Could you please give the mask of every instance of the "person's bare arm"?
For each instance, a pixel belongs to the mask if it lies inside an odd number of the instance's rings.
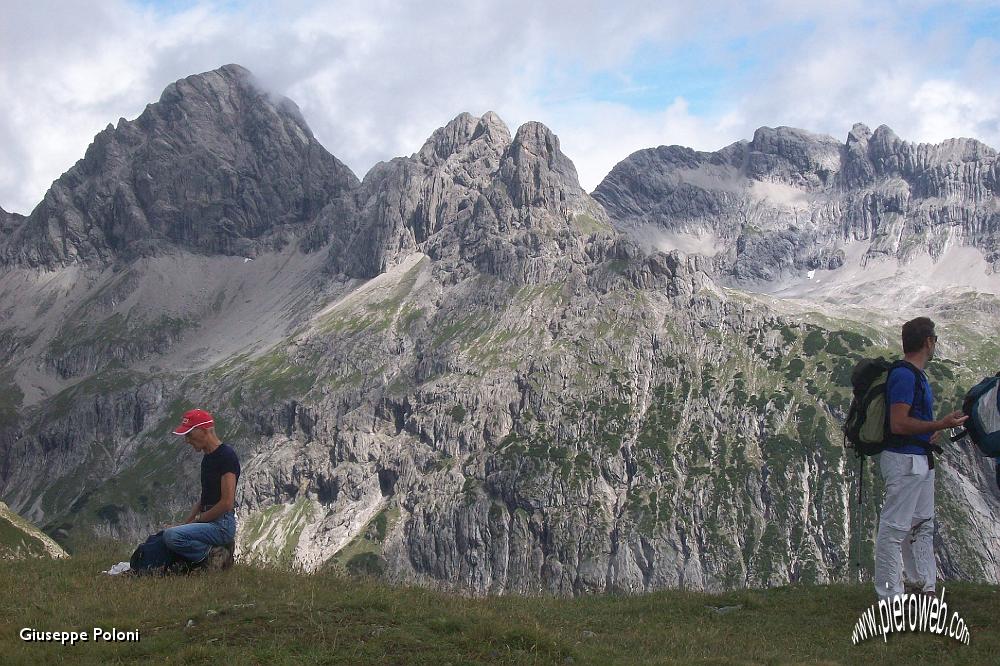
[[[184,521],[180,523],[167,525],[168,526],[164,529],[172,527],[178,527],[195,522],[196,522],[197,517],[200,510],[200,499],[193,504],[191,511],[187,517]]]
[[[953,412],[938,420],[932,421],[926,421],[914,418],[909,415],[911,405],[904,403],[893,403],[890,408],[890,429],[893,434],[900,435],[917,435],[935,432],[956,427],[966,421],[968,417],[960,411]]]
[[[235,504],[235,496],[236,476],[233,472],[229,472],[222,475],[221,482],[221,496],[219,501],[209,510],[200,515],[197,522],[211,522],[234,508]]]

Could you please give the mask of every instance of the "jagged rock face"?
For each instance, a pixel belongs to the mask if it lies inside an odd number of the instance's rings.
[[[19,224],[25,217],[15,213],[9,213],[2,208],[0,208],[0,234],[12,233],[15,225]]]
[[[823,188],[830,184],[840,167],[840,146],[834,139],[792,128],[782,127],[777,129],[764,127],[757,130],[745,153],[747,175],[753,180],[776,180],[805,188]]]
[[[376,165],[366,176],[358,194],[357,209],[361,211],[358,229],[344,249],[336,245],[330,262],[354,277],[373,277],[416,249],[462,273],[470,268],[523,281],[540,281],[552,276],[538,272],[546,265],[563,274],[583,260],[584,248],[591,233],[607,235],[612,231],[603,211],[580,187],[575,169],[559,148],[558,138],[542,125],[530,122],[518,129],[513,139],[503,122],[492,111],[479,118],[464,113],[433,134],[417,154]]]
[[[8,213],[0,207],[0,249],[8,245],[9,239],[13,237],[25,220],[24,216],[14,213]]]
[[[845,253],[854,242],[866,242],[860,263],[889,258],[905,262],[922,253],[937,261],[949,246],[966,245],[978,248],[995,269],[998,265],[997,241],[1000,219],[991,203],[997,197],[1000,172],[996,151],[973,139],[954,139],[935,145],[905,143],[883,125],[874,132],[858,123],[842,144],[829,137],[784,127],[758,129],[751,142],[739,142],[712,154],[671,146],[639,151],[615,167],[593,193],[617,227],[632,231],[643,228],[675,233],[708,235],[715,239],[714,251],[721,273],[741,284],[768,282],[819,268],[835,270],[845,263]]]
[[[503,155],[510,143],[510,132],[495,114],[490,113],[480,119],[464,113],[432,135],[418,153],[408,158],[397,158],[387,163],[379,163],[369,171],[358,194],[358,207],[362,214],[358,232],[353,238],[346,254],[355,261],[348,264],[358,276],[373,277],[382,272],[400,257],[413,251],[447,226],[460,224],[459,215],[467,221],[472,211],[467,211],[489,187]]]
[[[281,248],[263,231],[252,262],[220,255],[194,256],[178,240],[169,252],[102,269],[80,262],[39,271],[9,265],[0,270],[0,307],[16,325],[0,328],[0,497],[57,536],[96,533],[134,541],[186,509],[196,494],[198,457],[167,432],[191,405],[213,410],[219,433],[241,453],[239,557],[305,566],[379,572],[391,580],[478,593],[640,591],[671,587],[709,589],[847,580],[856,515],[850,505],[856,469],[839,444],[839,422],[848,406],[850,366],[863,354],[891,354],[896,332],[879,320],[834,319],[718,285],[719,257],[645,251],[630,236],[614,231],[602,206],[583,192],[552,131],[530,122],[511,134],[495,113],[478,118],[464,113],[433,134],[416,154],[374,166],[361,183],[340,188]],[[778,129],[710,155],[673,147],[644,151],[618,167],[601,191],[615,194],[616,220],[659,216],[677,229],[711,227],[738,246],[727,273],[765,280],[786,265],[813,269],[838,262],[821,224],[791,228],[784,208],[750,207],[742,211],[772,225],[750,234],[733,205],[751,181],[822,194],[849,172],[887,191],[875,160],[834,169],[840,147],[802,132]],[[940,461],[940,560],[946,577],[1000,580],[992,551],[1000,496],[982,483],[988,470],[977,457],[952,452]],[[992,323],[1000,307],[986,296],[940,304],[933,314],[974,352],[951,361],[946,347],[930,370],[936,395],[952,398],[994,359],[983,350],[992,331],[963,331],[958,322],[970,308]],[[22,234],[5,246],[23,259],[31,256],[31,218],[2,222]],[[874,533],[878,479],[863,517],[863,533]],[[272,101],[259,96],[245,113],[270,115]],[[770,253],[781,261],[757,264],[749,260]],[[142,156],[122,157],[124,173]],[[181,294],[160,304],[159,292]],[[804,255],[801,242],[820,246]]]
[[[122,121],[98,134],[83,159],[56,181],[17,233],[0,248],[4,262],[47,267],[74,262],[107,262],[154,254],[168,244],[199,253],[253,256],[274,231],[286,225],[306,226],[323,208],[357,186],[357,178],[317,142],[292,101],[273,97],[257,87],[251,74],[241,66],[232,65],[175,82],[134,121]]]

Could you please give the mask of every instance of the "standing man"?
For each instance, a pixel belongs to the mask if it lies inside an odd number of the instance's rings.
[[[891,370],[887,382],[887,404],[889,408],[890,445],[880,454],[880,469],[887,488],[876,540],[875,585],[877,594],[884,599],[904,592],[901,574],[901,563],[908,581],[925,594],[934,594],[936,582],[936,565],[933,545],[934,523],[934,464],[933,453],[940,431],[958,426],[968,418],[960,411],[952,412],[940,420],[934,420],[932,391],[924,371],[926,364],[933,358],[938,338],[933,321],[926,317],[920,317],[905,323],[902,328],[904,362]]]
[[[232,562],[236,530],[235,507],[235,491],[240,472],[239,458],[231,446],[223,443],[215,434],[213,416],[204,410],[194,409],[187,412],[173,434],[182,435],[190,446],[203,454],[201,465],[201,495],[183,524],[166,529],[163,534],[164,542],[169,549],[189,562],[207,565],[211,568],[227,568]]]

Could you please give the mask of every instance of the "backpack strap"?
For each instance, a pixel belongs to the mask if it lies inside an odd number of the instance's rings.
[[[889,374],[897,368],[905,367],[913,373],[915,382],[914,396],[910,411],[911,415],[919,400],[922,401],[924,397],[924,373],[910,362],[901,359],[894,362],[890,367]],[[939,446],[925,441],[914,436],[895,435],[890,432],[889,437],[899,445],[906,444],[914,444],[923,448],[927,451],[929,469],[934,469],[934,453],[943,453],[943,449]],[[892,406],[887,404],[887,416]]]
[[[918,400],[922,400],[924,392],[923,383],[924,375],[918,368],[908,361],[902,360],[896,360],[890,367],[889,374],[896,368],[904,367],[908,369],[914,374],[915,386],[913,402],[911,405],[911,412],[916,405]]]

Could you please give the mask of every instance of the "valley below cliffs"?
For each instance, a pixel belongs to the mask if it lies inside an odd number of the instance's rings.
[[[471,594],[637,592],[666,588],[709,590],[855,580],[857,553],[869,569],[881,484],[872,462],[864,464],[864,508],[857,504],[858,461],[841,441],[852,367],[862,356],[898,356],[899,324],[923,313],[938,321],[941,354],[928,369],[940,410],[957,408],[967,387],[997,370],[996,151],[969,139],[931,146],[904,143],[888,130],[854,126],[845,144],[799,130],[762,128],[753,139],[710,154],[663,146],[624,159],[591,196],[580,187],[575,168],[548,127],[530,122],[512,132],[496,114],[461,114],[435,132],[415,154],[379,163],[360,180],[317,142],[293,103],[261,91],[248,70],[232,65],[173,83],[138,119],[107,128],[30,215],[0,217],[0,499],[67,546],[96,535],[134,541],[185,511],[197,495],[197,456],[168,430],[193,405],[215,413],[219,433],[241,456],[238,557],[307,569],[335,568]],[[939,457],[937,548],[941,574],[950,579],[1000,582],[998,510],[992,463],[963,443]]]

